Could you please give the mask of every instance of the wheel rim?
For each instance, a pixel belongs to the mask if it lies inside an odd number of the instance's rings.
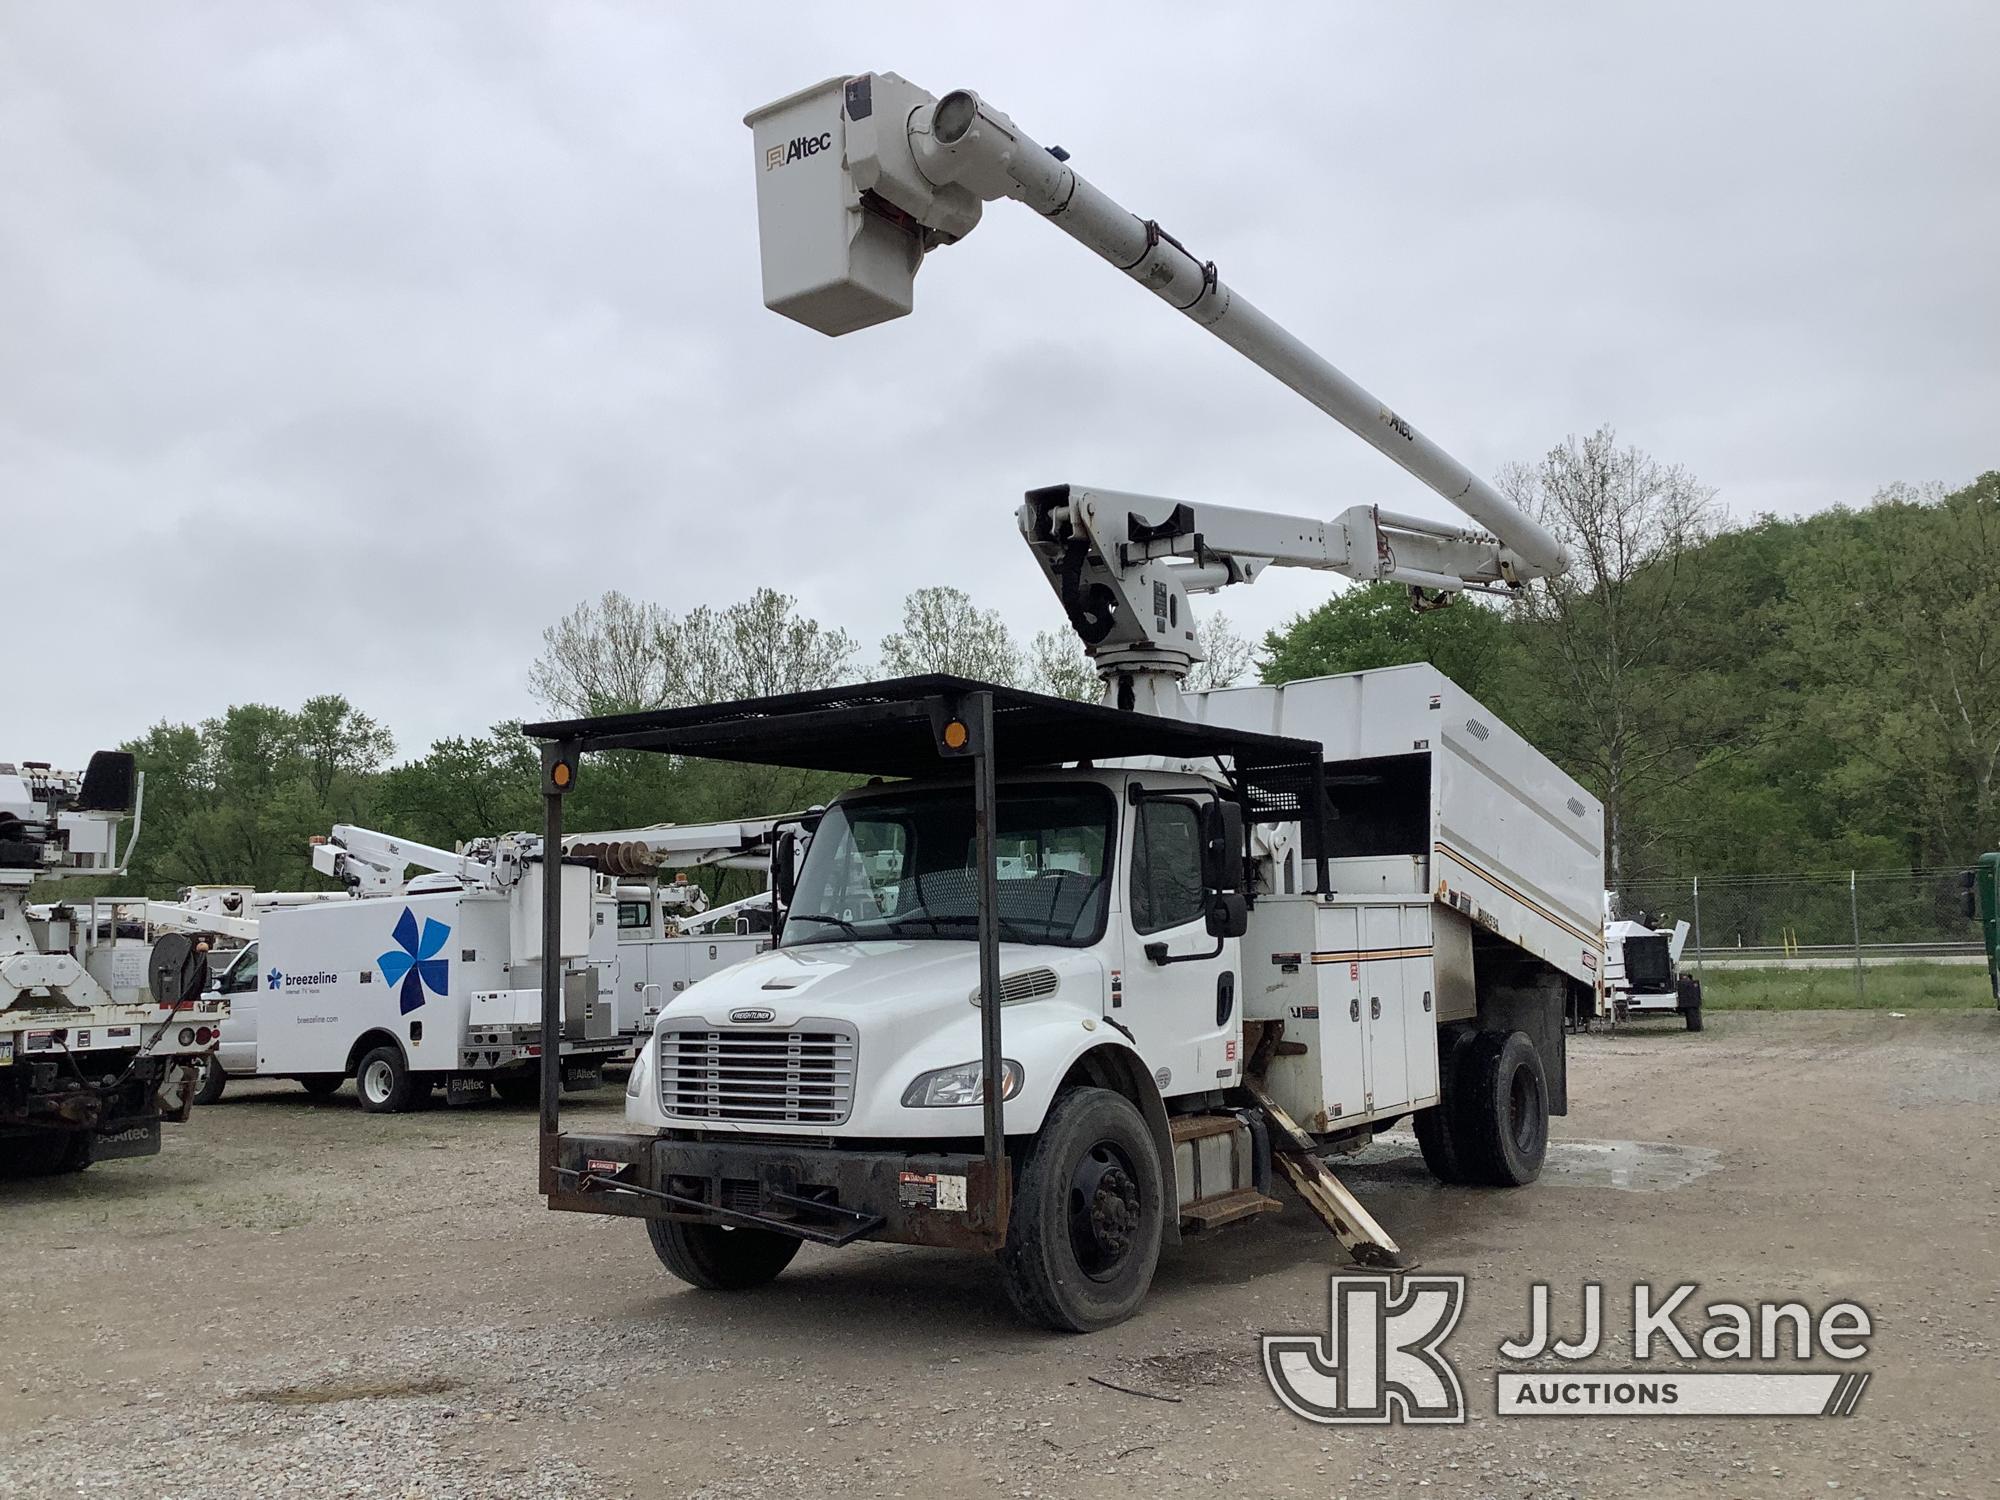
[[[210,1072],[214,1065],[211,1057],[201,1057],[197,1062],[194,1083],[195,1092],[201,1092],[206,1088],[210,1080]]]
[[[391,1067],[386,1061],[377,1060],[370,1063],[364,1071],[361,1084],[370,1101],[378,1104],[388,1101],[393,1085],[393,1075]]]
[[[1510,1089],[1510,1131],[1514,1144],[1522,1153],[1530,1153],[1535,1149],[1539,1128],[1539,1090],[1532,1070],[1525,1067],[1516,1070]]]
[[[1124,1150],[1114,1142],[1098,1141],[1080,1156],[1073,1172],[1068,1198],[1070,1243],[1081,1270],[1094,1281],[1112,1280],[1138,1250],[1144,1211],[1135,1170]]]

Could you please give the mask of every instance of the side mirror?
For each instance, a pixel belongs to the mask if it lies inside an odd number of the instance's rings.
[[[796,886],[797,833],[788,829],[779,832],[774,841],[771,868],[772,886],[780,906],[788,908],[792,902]]]
[[[1238,938],[1244,935],[1248,925],[1248,905],[1246,897],[1238,892],[1216,892],[1209,895],[1206,913],[1206,928],[1209,935],[1218,939]]]
[[[1962,911],[1966,920],[1979,920],[1977,888],[1978,873],[1975,869],[1962,872],[1959,879]]]
[[[1243,835],[1243,818],[1241,806],[1234,801],[1217,798],[1201,804],[1202,851],[1201,856],[1203,886],[1210,891],[1239,892],[1244,886]]]

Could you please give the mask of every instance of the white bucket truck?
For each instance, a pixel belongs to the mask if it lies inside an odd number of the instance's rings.
[[[610,984],[618,1031],[632,1040],[635,1055],[663,1005],[693,983],[769,948],[776,917],[769,890],[713,908],[702,886],[686,877],[688,872],[708,869],[769,871],[774,840],[781,828],[798,826],[809,814],[789,814],[696,824],[667,824],[570,836],[565,847],[570,856],[585,859],[607,879],[615,903],[616,961]]]
[[[120,923],[110,920],[103,940],[89,903],[28,907],[28,888],[38,881],[122,875],[138,833],[143,782],[128,752],[98,752],[81,777],[38,763],[0,764],[0,1172],[33,1175],[81,1171],[94,1161],[159,1153],[162,1123],[187,1120],[197,1064],[217,1044],[218,1008],[200,998],[208,975],[205,948],[181,931],[160,936],[144,950],[116,948]],[[122,854],[117,848],[118,825],[129,817],[132,823]]]
[[[1324,1158],[1407,1116],[1440,1180],[1515,1186],[1538,1175],[1551,1115],[1566,1109],[1565,1015],[1595,1012],[1601,963],[1602,813],[1594,798],[1466,694],[1424,666],[1196,695],[1181,685],[1200,653],[1189,599],[1285,565],[1401,582],[1428,608],[1467,590],[1506,594],[1565,564],[1548,531],[1252,305],[1156,222],[1131,215],[970,91],[935,97],[889,73],[835,78],[752,113],[766,305],[831,336],[906,314],[925,254],[972,231],[985,201],[1016,198],[1324,410],[1469,515],[1476,529],[1358,504],[1331,521],[1064,485],[1029,492],[1017,523],[1105,684],[1100,706],[947,677],[921,677],[698,708],[542,725],[546,840],[560,837],[564,799],[591,751],[642,750],[885,778],[832,801],[793,880],[786,839],[773,865],[787,913],[775,950],[694,985],[664,1009],[629,1084],[626,1134],[565,1134],[554,1089],[542,1091],[541,1187],[552,1209],[639,1216],[667,1270],[703,1288],[742,1289],[776,1277],[806,1239],[834,1245],[865,1238],[991,1250],[1020,1313],[1058,1329],[1099,1329],[1138,1307],[1165,1244],[1269,1209],[1275,1169],[1365,1265],[1407,1265],[1400,1247],[1328,1171]]]
[[[558,863],[566,919],[552,947],[545,947],[538,911],[546,868],[539,839],[517,835],[481,841],[455,854],[343,825],[314,850],[314,867],[346,884],[357,899],[274,906],[260,913],[258,941],[223,978],[233,1001],[246,977],[256,998],[254,1076],[295,1078],[313,1093],[328,1094],[353,1077],[363,1110],[392,1113],[420,1107],[438,1087],[450,1094],[485,1083],[506,1099],[532,1100],[539,1086],[538,1061],[551,1034],[564,1072],[592,1072],[622,1051],[591,954],[598,915],[591,869],[578,860]],[[563,998],[553,1031],[543,1029],[539,996],[545,951]],[[412,864],[432,872],[405,881]]]

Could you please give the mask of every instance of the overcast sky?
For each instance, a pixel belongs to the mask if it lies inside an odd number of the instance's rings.
[[[1443,514],[1417,482],[1017,205],[991,204],[976,234],[928,260],[912,318],[832,342],[761,309],[746,110],[834,73],[892,69],[936,92],[971,85],[1128,207],[1158,219],[1248,295],[1482,474],[1601,424],[1716,485],[1735,517],[1861,502],[1891,480],[1964,482],[2000,458],[2000,6],[1795,4],[854,7],[460,4],[0,4],[0,555],[11,630],[0,756],[74,760],[156,723],[338,690],[391,727],[403,753],[534,710],[524,678],[545,624],[609,587],[684,610],[774,584],[874,647],[911,587],[948,582],[1001,609],[1022,639],[1062,621],[1011,521],[1021,490],[1063,480],[1326,515],[1366,500]],[[1324,576],[1274,573],[1215,602],[1250,636],[1325,598]]]

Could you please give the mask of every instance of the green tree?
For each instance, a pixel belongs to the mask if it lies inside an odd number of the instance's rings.
[[[1963,861],[1994,844],[2000,812],[2000,470],[1948,495],[1894,486],[1862,512],[1837,511],[1820,522],[1788,561],[1782,623],[1789,668],[1798,676],[1805,721],[1842,753],[1823,784],[1859,818],[1884,811],[1903,837],[1904,857],[1916,864]]]
[[[1409,591],[1399,584],[1379,582],[1353,585],[1264,638],[1261,680],[1272,683],[1426,661],[1497,710],[1505,708],[1491,689],[1503,682],[1510,682],[1521,672],[1521,653],[1505,615],[1476,599],[1463,597],[1447,608],[1418,611],[1411,607]]]

